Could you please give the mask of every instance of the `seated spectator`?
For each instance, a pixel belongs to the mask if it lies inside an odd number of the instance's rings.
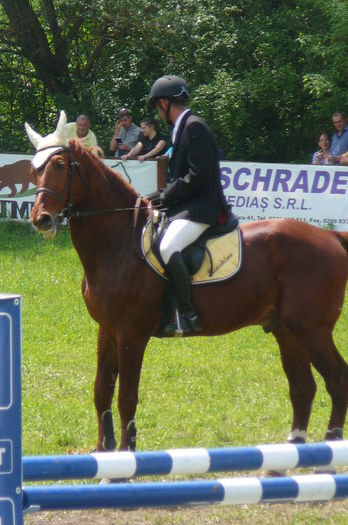
[[[318,144],[320,149],[313,154],[312,160],[312,164],[332,164],[329,160],[330,139],[328,134],[325,132],[323,132],[319,134],[318,139]]]
[[[126,154],[137,144],[140,131],[141,131],[139,127],[132,122],[132,112],[125,108],[122,108],[119,112],[115,126],[114,133],[112,138],[110,142],[110,150],[115,153],[115,157],[119,157]]]
[[[141,132],[140,132],[137,144],[130,150],[128,154],[121,156],[122,160],[126,160],[136,156],[140,162],[164,154],[166,150],[166,142],[163,136],[159,132],[159,125],[158,121],[151,117],[147,117],[142,120],[140,124]]]
[[[348,151],[346,152],[345,153],[341,155],[340,162],[341,165],[348,165]]]
[[[348,150],[348,132],[347,119],[345,114],[341,112],[337,112],[333,114],[332,120],[333,124],[337,131],[333,134],[329,154],[330,164],[339,164],[341,156]]]
[[[77,117],[76,122],[67,123],[67,131],[68,139],[78,139],[88,148],[93,146],[97,146],[97,138],[93,132],[90,128],[90,118],[86,115],[82,114]]]

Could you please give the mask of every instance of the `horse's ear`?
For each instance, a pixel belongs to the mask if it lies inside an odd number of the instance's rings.
[[[39,143],[42,139],[42,136],[31,128],[31,127],[26,121],[25,124],[25,129],[29,139],[35,148],[36,150]]]
[[[66,139],[67,132],[66,128],[67,120],[66,113],[62,110],[60,113],[60,114],[57,126],[55,133],[56,136]]]

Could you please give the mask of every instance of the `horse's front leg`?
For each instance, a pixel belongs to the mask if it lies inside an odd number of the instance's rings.
[[[128,334],[128,336],[122,335],[119,340],[119,382],[118,405],[121,423],[121,437],[120,450],[136,450],[136,437],[135,416],[138,400],[138,391],[140,376],[144,353],[148,338],[140,337],[133,334]]]
[[[97,447],[98,451],[106,450],[109,451],[115,450],[116,446],[116,442],[114,434],[113,423],[111,408],[118,371],[118,364],[117,343],[111,334],[100,326],[98,336],[97,369],[94,387],[94,399],[98,422],[98,440]]]

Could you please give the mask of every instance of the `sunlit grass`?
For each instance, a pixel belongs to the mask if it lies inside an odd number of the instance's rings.
[[[54,241],[44,241],[27,225],[0,222],[0,292],[5,293],[19,293],[22,297],[23,343],[23,454],[55,454],[92,449],[96,445],[97,429],[93,398],[93,386],[96,364],[97,327],[85,308],[80,290],[82,270],[78,257],[72,246],[68,231],[64,228]],[[197,446],[208,447],[235,446],[285,441],[291,424],[292,413],[289,399],[287,382],[281,366],[278,348],[273,336],[264,334],[260,327],[250,327],[241,331],[221,337],[165,340],[152,339],[146,350],[141,378],[137,416],[138,450],[147,450]],[[309,441],[323,440],[330,412],[330,402],[321,378],[315,372],[318,388],[309,428]],[[348,360],[348,315],[347,302],[335,332],[335,339],[343,356]],[[233,516],[250,514],[250,524],[264,513],[263,509],[250,507],[248,511],[235,510]],[[306,515],[305,523],[316,523],[319,510],[314,509]],[[115,400],[114,409],[116,434],[119,441],[119,424]],[[335,514],[336,523],[345,523],[342,515]]]
[[[0,223],[0,236],[2,247],[0,254],[1,273],[0,288],[2,292],[20,293],[22,297],[23,344],[23,444],[25,453],[58,453],[73,449],[88,449],[96,444],[96,420],[93,403],[93,385],[96,362],[96,346],[97,326],[89,316],[82,299],[80,289],[82,267],[65,228],[54,241],[44,241],[28,225]],[[138,445],[139,449],[153,449],[184,446],[215,446],[253,444],[264,442],[281,442],[285,440],[291,424],[291,410],[286,379],[282,369],[278,349],[273,336],[264,334],[260,327],[250,327],[241,331],[221,337],[169,340],[151,340],[145,354],[140,387],[137,420],[139,434]],[[329,416],[330,403],[321,378],[316,374],[318,389],[309,430],[309,440],[321,440],[324,434]],[[346,307],[336,330],[336,338],[343,355],[348,358]],[[115,405],[116,430],[118,434],[117,411]]]

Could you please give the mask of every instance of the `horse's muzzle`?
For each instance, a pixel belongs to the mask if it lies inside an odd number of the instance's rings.
[[[36,231],[42,235],[46,238],[52,238],[56,236],[58,229],[59,224],[57,218],[53,218],[50,214],[46,213],[42,213],[36,218],[31,218],[32,224]]]

